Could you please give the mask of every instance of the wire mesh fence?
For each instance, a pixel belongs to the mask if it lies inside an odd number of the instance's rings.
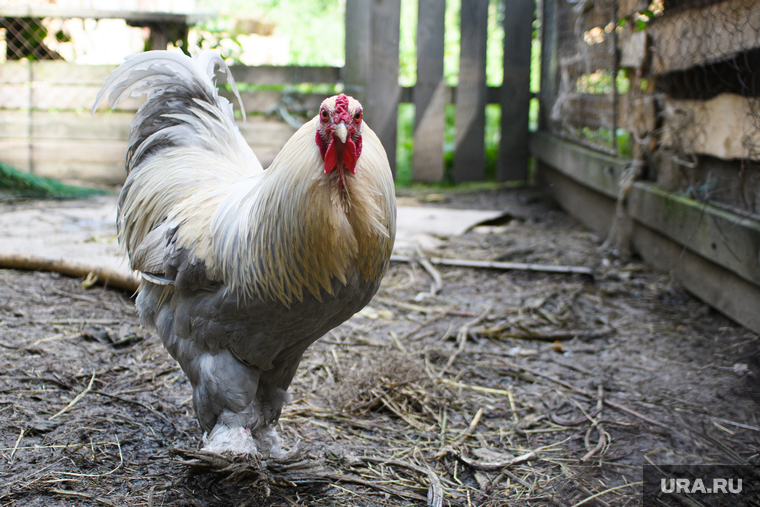
[[[33,5],[22,7],[2,4],[0,0],[0,161],[18,169],[53,178],[117,185],[124,179],[124,157],[131,122],[136,110],[144,103],[145,97],[129,97],[112,110],[106,102],[101,104],[94,118],[89,114],[97,93],[110,73],[129,55],[152,49],[212,49],[218,51],[230,65],[248,114],[248,122],[244,124],[239,108],[235,112],[241,133],[265,166],[269,164],[282,146],[307,116],[313,116],[324,97],[333,94],[341,69],[330,67],[258,67],[254,70],[244,64],[245,57],[257,52],[249,42],[258,35],[271,35],[272,26],[250,20],[233,20],[235,24],[219,29],[214,13],[184,14],[149,11],[102,11]],[[231,91],[222,86],[219,93],[237,104]]]
[[[39,61],[44,60],[58,60],[83,63],[115,63],[105,60],[104,50],[107,44],[112,55],[124,51],[128,54],[153,49],[165,49],[172,46],[187,49],[188,25],[181,15],[168,15],[165,21],[149,12],[141,18],[138,13],[129,13],[129,19],[106,18],[102,19],[74,17],[67,17],[64,10],[57,16],[16,16],[15,9],[5,9],[0,5],[0,62],[23,60]]]
[[[60,6],[0,4],[0,160],[11,167],[43,176],[94,183],[114,184],[123,181],[123,160],[130,119],[144,99],[130,98],[119,105],[116,111],[105,114],[108,108],[104,103],[96,120],[89,115],[95,96],[110,72],[123,60],[124,55],[135,54],[150,48],[187,47],[188,22],[185,16],[173,14],[124,12],[124,17],[118,18],[119,12],[68,10]]]
[[[645,177],[684,196],[749,213],[758,213],[760,202],[760,35],[760,0],[654,0],[558,0],[546,3],[545,9],[556,19],[556,84],[553,95],[543,107],[550,107],[546,128],[553,133],[601,151],[637,159],[648,167]]]

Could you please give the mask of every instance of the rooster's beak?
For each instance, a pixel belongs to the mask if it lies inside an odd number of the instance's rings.
[[[336,126],[335,133],[341,141],[341,142],[345,144],[347,137],[348,132],[346,127],[345,122],[341,122]]]

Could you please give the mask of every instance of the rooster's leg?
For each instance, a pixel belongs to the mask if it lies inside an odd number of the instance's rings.
[[[183,363],[183,356],[179,355],[180,363],[188,374],[193,386],[193,402],[196,414],[202,426],[208,433],[204,435],[204,450],[221,454],[242,455],[255,455],[267,451],[266,444],[262,445],[256,440],[255,433],[266,421],[257,397],[260,373],[255,367],[242,363],[228,350],[222,350],[215,354],[209,353],[199,353],[190,361]]]

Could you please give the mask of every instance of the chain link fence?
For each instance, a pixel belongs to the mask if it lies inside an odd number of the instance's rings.
[[[604,152],[637,159],[646,170],[641,176],[683,196],[750,214],[760,213],[760,51],[760,0],[656,0],[650,3],[645,0],[547,0],[545,11],[556,20],[556,70],[554,94],[542,107],[550,107],[546,127],[552,133]]]
[[[117,63],[112,56],[139,52],[152,49],[163,49],[173,46],[187,49],[188,25],[180,15],[167,14],[166,18],[178,18],[162,20],[153,13],[147,13],[142,20],[138,13],[124,13],[130,15],[130,19],[94,18],[73,17],[77,12],[72,10],[72,17],[65,16],[65,11],[61,9],[59,16],[16,16],[18,9],[0,4],[0,63],[22,60],[40,61],[45,60],[58,60],[81,63]],[[107,46],[110,50],[110,55],[104,54]]]
[[[154,13],[124,12],[126,19],[115,17],[121,13],[76,9],[68,10],[60,6],[0,4],[0,162],[14,168],[41,176],[92,183],[117,184],[123,180],[123,159],[132,115],[142,102],[141,98],[131,98],[121,103],[113,113],[103,104],[96,118],[91,118],[90,111],[96,95],[111,70],[123,60],[124,55],[135,54],[150,48],[187,47],[188,24],[183,15]]]

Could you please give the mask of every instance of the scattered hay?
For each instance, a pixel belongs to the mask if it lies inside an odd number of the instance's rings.
[[[359,415],[372,411],[388,412],[397,416],[401,414],[420,414],[431,411],[438,412],[440,400],[445,398],[443,386],[437,379],[431,379],[427,372],[423,361],[407,354],[392,352],[378,357],[362,357],[345,369],[338,370],[333,381],[327,390],[327,397],[332,408],[343,413]]]
[[[83,289],[77,281],[46,273],[0,271],[0,504],[37,507],[81,505],[158,506],[432,506],[638,505],[641,498],[641,466],[648,461],[758,463],[759,409],[749,398],[758,369],[756,360],[742,356],[744,350],[757,351],[758,337],[706,308],[642,265],[605,257],[588,233],[559,213],[517,205],[505,233],[486,235],[474,232],[450,241],[432,256],[588,266],[596,276],[481,271],[454,267],[440,267],[441,290],[430,294],[431,274],[415,264],[394,265],[369,309],[327,335],[307,351],[290,390],[295,399],[283,412],[278,431],[292,453],[284,460],[235,460],[199,451],[201,432],[193,415],[189,382],[158,341],[141,330],[132,301],[124,294],[100,288]]]

